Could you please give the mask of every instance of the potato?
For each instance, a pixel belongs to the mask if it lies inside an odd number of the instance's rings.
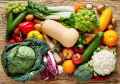
[[[35,26],[34,26],[36,30],[40,31],[41,32],[42,32],[42,28],[41,24],[35,24]]]
[[[40,24],[41,22],[41,20],[37,18],[34,18],[34,23],[36,24]]]
[[[28,14],[25,19],[29,21],[33,20],[34,19],[34,15],[30,14]]]

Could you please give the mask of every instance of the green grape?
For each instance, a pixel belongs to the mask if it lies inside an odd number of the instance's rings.
[[[12,6],[12,2],[9,2],[8,5],[11,6]]]
[[[9,8],[10,12],[12,9],[11,5]]]
[[[16,8],[14,4],[12,7],[12,8]]]
[[[20,5],[24,2],[21,1],[19,1],[18,4]]]
[[[6,10],[9,12],[11,11],[16,14],[19,13],[20,13],[25,10],[27,9],[25,8],[29,5],[27,4],[25,4],[21,1],[11,1],[13,2],[9,2],[9,3],[5,5]]]
[[[22,7],[24,7],[24,4],[19,5]]]
[[[26,7],[24,7],[23,6],[22,11],[26,10]]]
[[[19,6],[19,4],[17,2],[15,6],[17,9]]]
[[[13,2],[13,6],[14,5],[17,3]]]
[[[12,10],[14,14],[16,11],[15,9]]]
[[[11,6],[15,5],[14,4],[13,0],[11,3]]]
[[[18,7],[17,9],[16,7],[15,9],[18,14],[19,10]]]
[[[18,9],[21,10],[23,8],[19,6]]]

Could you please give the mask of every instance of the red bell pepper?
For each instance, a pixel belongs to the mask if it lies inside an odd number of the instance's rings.
[[[25,35],[27,35],[30,31],[34,30],[34,23],[30,21],[26,21],[24,22],[19,24],[19,28],[22,30],[22,34]]]

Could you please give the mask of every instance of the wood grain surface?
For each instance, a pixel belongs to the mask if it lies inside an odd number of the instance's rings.
[[[113,16],[117,18],[117,24],[115,28],[115,30],[119,35],[120,37],[120,29],[119,31],[120,23],[120,0],[31,0],[37,3],[43,3],[49,6],[53,6],[66,5],[74,6],[75,4],[79,2],[86,3],[90,3],[94,5],[95,6],[96,6],[100,3],[105,3],[105,5],[113,10]],[[58,76],[57,76],[55,81],[44,81],[40,80],[40,76],[39,75],[31,80],[25,83],[26,84],[77,84],[81,83],[82,84],[81,82],[76,80],[73,75],[74,74],[68,74],[64,73],[62,74]],[[1,56],[4,45],[6,44],[5,37],[6,26],[7,20],[7,13],[4,7],[6,3],[8,3],[10,1],[17,1],[15,0],[0,0],[0,56]],[[114,73],[110,79],[103,81],[90,81],[84,84],[97,84],[95,83],[100,84],[120,84],[120,38],[119,41],[116,47],[117,47],[117,60],[116,73]],[[22,84],[17,82],[16,82],[5,75],[5,74],[2,68],[1,63],[0,61],[0,84]],[[21,0],[26,2],[28,0]],[[16,0],[18,1],[20,0]],[[1,57],[0,58],[1,60]]]

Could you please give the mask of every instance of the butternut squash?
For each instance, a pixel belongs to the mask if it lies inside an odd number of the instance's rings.
[[[100,29],[100,31],[104,31],[110,22],[111,20],[112,14],[112,10],[110,8],[106,8],[108,9],[105,9],[99,19],[100,25],[99,31]]]
[[[42,28],[43,32],[47,33],[46,34],[60,42],[64,47],[73,47],[74,45],[77,41],[79,37],[79,34],[77,30],[73,28],[67,28],[58,22],[53,20],[45,20],[43,23]]]
[[[98,32],[98,28],[94,29],[92,32],[92,34],[95,34],[94,38],[93,36],[89,36],[85,37],[85,40],[88,41],[84,44],[88,44],[94,39]]]

